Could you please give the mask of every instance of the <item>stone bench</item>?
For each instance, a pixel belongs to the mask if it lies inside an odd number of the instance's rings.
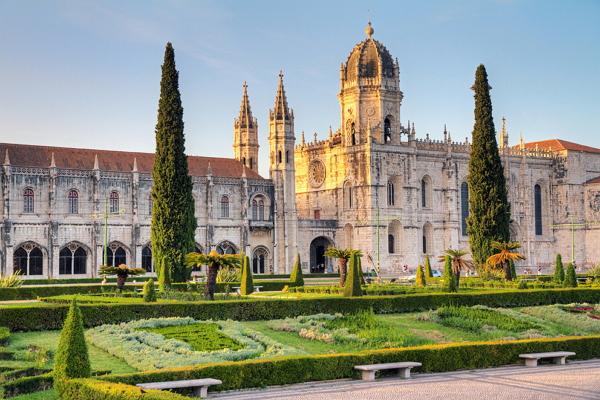
[[[399,377],[406,379],[410,378],[410,370],[415,367],[419,367],[423,364],[416,362],[399,362],[395,363],[374,364],[370,365],[358,365],[353,368],[362,372],[362,380],[369,381],[375,380],[375,372],[382,370],[388,370],[395,369],[399,370]]]
[[[261,291],[259,290],[264,287],[262,286],[253,286],[253,287],[257,293]],[[237,294],[241,294],[241,287],[233,287]]]
[[[529,367],[537,367],[539,359],[545,359],[550,358],[554,364],[566,364],[566,357],[573,356],[577,353],[560,351],[558,352],[531,353],[529,354],[520,354],[519,357],[525,360],[525,365]]]
[[[171,389],[192,388],[193,394],[195,397],[206,398],[208,394],[208,386],[223,384],[221,380],[209,378],[203,379],[184,380],[161,382],[142,383],[135,385],[137,386],[146,389],[162,390]]]

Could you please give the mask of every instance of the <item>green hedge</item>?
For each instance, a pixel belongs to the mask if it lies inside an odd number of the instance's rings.
[[[0,326],[0,346],[3,346],[7,344],[9,340],[10,335],[10,331],[8,328]]]
[[[390,296],[366,296],[359,298],[347,298],[335,297],[296,299],[266,299],[184,302],[163,303],[101,304],[84,304],[80,306],[86,326],[91,327],[111,323],[117,323],[144,318],[177,317],[189,316],[200,320],[214,319],[253,320],[265,320],[321,313],[351,313],[372,308],[377,313],[398,313],[434,309],[444,305],[484,305],[492,307],[507,307],[579,303],[600,303],[600,289],[580,288],[564,289],[483,291],[476,293],[424,293]],[[69,306],[60,304],[34,303],[0,307],[0,326],[5,326],[14,331],[30,331],[60,329]]]
[[[53,385],[53,380],[51,372],[42,375],[32,376],[27,376],[23,377],[3,383],[0,387],[4,398],[14,397],[23,394],[31,393],[50,389]]]
[[[64,391],[62,395],[62,400],[189,400],[190,398],[178,394],[165,391],[142,389],[138,387],[116,383],[112,383],[91,379],[74,379],[63,383]]]
[[[494,367],[519,363],[519,354],[562,350],[575,352],[578,359],[586,359],[600,357],[600,335],[589,337],[567,337],[547,339],[532,339],[513,341],[479,342],[443,344],[393,349],[372,350],[348,354],[340,354],[286,357],[262,360],[252,360],[237,362],[228,362],[188,367],[106,376],[101,379],[108,381],[124,383],[132,385],[143,382],[155,382],[186,379],[213,378],[223,380],[223,385],[216,386],[214,390],[234,390],[248,388],[357,377],[354,365],[408,361],[422,362],[423,366],[417,371],[424,372],[439,372]]]
[[[35,299],[39,297],[44,297],[67,294],[83,294],[98,293],[102,292],[102,289],[115,289],[115,286],[91,285],[84,286],[24,286],[16,288],[0,288],[0,301],[13,300],[24,300]]]

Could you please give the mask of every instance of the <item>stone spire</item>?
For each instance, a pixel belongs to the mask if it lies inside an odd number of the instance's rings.
[[[96,154],[95,153],[94,162],[93,170],[99,170],[99,164],[98,155]]]
[[[371,39],[374,32],[374,30],[372,26],[371,21],[369,21],[368,24],[365,29],[365,33],[368,39]]]
[[[4,161],[4,165],[9,165],[11,164],[9,155],[9,151],[8,148],[6,148]]]
[[[283,81],[283,71],[280,71],[279,76],[279,81],[278,86],[273,112],[274,119],[281,120],[285,120],[290,118],[290,111],[287,102]]]
[[[133,163],[132,172],[138,172],[137,157],[134,157]]]
[[[52,151],[51,156],[50,168],[56,168],[55,157],[54,151],[53,153]]]
[[[244,80],[243,87],[243,91],[240,108],[239,116],[237,122],[241,128],[250,128],[254,127],[254,120],[251,109],[247,89],[247,84]]]
[[[499,137],[499,147],[500,149],[504,149],[508,147],[508,133],[506,127],[506,119],[504,116],[502,119],[502,124],[501,131]]]

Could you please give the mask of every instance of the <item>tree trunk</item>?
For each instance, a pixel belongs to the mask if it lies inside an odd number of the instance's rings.
[[[345,258],[338,258],[338,267],[340,278],[340,282],[339,286],[344,288],[346,278],[347,266],[347,259]]]
[[[460,277],[460,270],[454,273],[455,277],[456,288],[457,290],[459,289]]]
[[[127,277],[127,275],[117,275],[117,287],[119,290],[123,290],[124,288]]]
[[[214,300],[214,295],[216,287],[216,280],[219,267],[217,264],[211,264],[208,266],[207,277],[207,281],[204,292],[205,296],[211,300]]]
[[[512,281],[513,279],[511,272],[510,263],[506,262],[503,265],[504,275],[505,273],[505,279],[508,281]]]

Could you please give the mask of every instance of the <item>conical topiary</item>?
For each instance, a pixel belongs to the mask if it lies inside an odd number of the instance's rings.
[[[156,302],[157,298],[156,296],[156,292],[154,282],[152,278],[147,281],[146,282],[143,287],[143,296],[144,302]]]
[[[424,262],[425,266],[425,276],[429,278],[433,277],[429,255],[426,255],[425,258]]]
[[[565,274],[564,267],[562,262],[562,258],[561,254],[557,254],[556,256],[555,267],[554,276],[553,278],[554,282],[561,284],[565,279]]]
[[[254,292],[253,282],[253,278],[251,269],[250,265],[250,261],[248,256],[243,256],[241,281],[240,292],[243,295],[249,295]]]
[[[448,254],[444,258],[444,270],[443,277],[444,287],[446,291],[451,292],[456,292],[457,290],[456,279],[454,274],[452,270],[451,258]]]
[[[418,265],[416,273],[416,282],[415,282],[417,287],[425,287],[426,285],[426,277],[427,275],[424,270],[422,265]]]
[[[361,260],[360,255],[355,252],[352,255],[350,259],[350,265],[343,292],[344,297],[355,297],[362,296],[362,290],[360,282],[360,275],[359,270],[361,267]]]
[[[576,287],[578,286],[575,269],[573,263],[569,263],[565,274],[565,278],[563,284],[564,287]]]
[[[304,282],[302,270],[301,266],[300,255],[298,254],[297,253],[294,263],[293,269],[290,278],[290,285],[288,286],[293,287],[304,286]]]
[[[510,260],[509,262],[510,264],[511,276],[513,280],[517,279],[516,265],[515,264],[513,260]]]
[[[54,362],[54,383],[60,395],[62,391],[61,382],[67,379],[91,377],[91,368],[84,333],[83,318],[80,310],[75,300],[73,300],[68,312],[62,329]]]

